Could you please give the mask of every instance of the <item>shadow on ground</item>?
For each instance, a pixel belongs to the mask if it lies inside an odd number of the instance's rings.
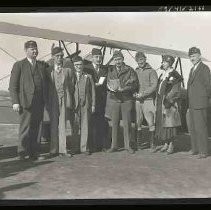
[[[19,172],[24,171],[30,168],[35,167],[42,165],[47,164],[54,162],[55,161],[47,161],[37,162],[27,161],[11,160],[13,161],[0,162],[0,178],[4,178],[12,176],[14,176]]]
[[[0,189],[0,199],[2,199],[6,196],[5,195],[4,193],[8,191],[11,191],[27,187],[37,183],[38,182],[29,182],[27,183],[23,183],[11,185],[1,188]]]

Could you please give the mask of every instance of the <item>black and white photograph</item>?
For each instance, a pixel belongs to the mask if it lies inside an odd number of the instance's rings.
[[[210,44],[211,30],[211,11],[161,12],[93,12],[56,12],[0,13],[0,178],[0,200],[39,200],[112,199],[170,199],[211,198],[211,48]]]

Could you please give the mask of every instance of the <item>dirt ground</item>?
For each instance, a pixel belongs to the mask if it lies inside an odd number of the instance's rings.
[[[184,152],[176,153],[170,156],[160,153],[152,154],[147,150],[142,150],[133,155],[127,153],[123,151],[110,154],[102,153],[96,153],[88,157],[82,154],[69,158],[56,158],[32,163],[32,162],[21,163],[14,158],[1,160],[0,165],[1,170],[0,175],[0,199],[76,199],[81,198],[85,199],[112,198],[192,198],[198,197],[202,198],[211,197],[211,171],[210,164],[211,158],[200,160],[189,156]]]
[[[70,158],[60,158],[58,157],[35,162],[21,162],[14,157],[0,160],[0,199],[91,199],[114,198],[194,198],[198,197],[203,198],[211,197],[211,169],[210,165],[211,157],[204,159],[199,159],[189,156],[186,151],[177,152],[171,155],[167,155],[162,153],[157,153],[151,154],[147,148],[146,150],[139,151],[134,154],[129,154],[125,151],[121,151],[114,153],[108,153],[98,152],[86,157],[84,154],[77,154]]]

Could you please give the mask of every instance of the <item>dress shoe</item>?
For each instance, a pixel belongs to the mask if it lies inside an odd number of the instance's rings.
[[[171,154],[174,153],[174,147],[173,142],[170,142],[169,146],[167,150],[167,154]]]
[[[130,154],[134,154],[135,152],[135,150],[131,148],[126,151]]]
[[[195,152],[191,150],[190,152],[189,150],[189,154],[192,155],[198,155],[198,152]]]
[[[21,155],[17,158],[21,161],[25,161],[29,160],[29,156]]]
[[[107,152],[107,150],[108,149],[104,148],[100,151],[105,152]]]
[[[93,154],[89,151],[84,152],[85,155],[87,156]]]
[[[142,143],[141,145],[138,145],[138,150],[143,150],[149,148],[150,145],[149,142],[144,142],[146,143]]]
[[[61,153],[60,152],[59,157],[67,157],[71,158],[72,156],[72,154],[66,153]]]
[[[50,153],[47,157],[49,158],[53,158],[58,156],[60,154],[54,153]]]
[[[117,149],[115,148],[111,148],[107,150],[108,153],[112,153],[117,151]]]
[[[153,143],[150,148],[150,152],[154,153],[155,151],[156,153],[156,147]]]
[[[199,154],[198,159],[202,159],[207,158],[208,155],[206,154]]]
[[[33,161],[38,161],[45,160],[45,157],[41,156],[30,156],[29,159]]]
[[[168,144],[166,142],[162,148],[161,148],[160,152],[164,152],[168,150]]]

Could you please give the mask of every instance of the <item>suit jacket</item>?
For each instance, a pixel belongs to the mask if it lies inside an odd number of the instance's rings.
[[[209,99],[211,96],[211,77],[210,70],[208,66],[201,62],[200,62],[192,75],[190,71],[190,73],[188,82],[187,89],[188,95],[187,93],[188,99],[188,107],[194,109],[198,109],[207,108],[209,105]]]
[[[74,94],[75,102],[75,110],[78,111],[80,107],[86,107],[87,109],[87,110],[91,111],[92,106],[95,107],[95,90],[94,83],[92,79],[92,76],[88,74],[84,73],[83,72],[79,81],[75,80],[75,90]],[[76,72],[75,74],[75,79],[76,77]]]
[[[106,78],[103,84],[99,86],[96,86],[95,84],[96,102],[95,113],[96,113],[100,114],[104,116],[106,103],[107,91],[106,82],[107,84],[107,76],[108,70],[105,66],[101,65],[100,64],[99,71],[100,72],[96,72],[96,71],[92,63],[91,64],[87,64],[84,69],[85,72],[91,75],[94,83],[98,83],[101,76]]]
[[[71,69],[62,67],[64,68],[62,70],[64,74],[63,83],[64,96],[65,104],[66,108],[73,109],[74,107],[74,90],[75,78],[74,74]],[[55,99],[54,97],[57,96],[57,92],[54,81],[54,66],[49,66],[47,70],[48,74],[48,106],[50,110],[51,105]]]
[[[20,104],[21,107],[26,108],[30,108],[34,94],[35,87],[34,84],[31,68],[32,68],[30,62],[29,62],[26,57],[25,59],[16,62],[13,66],[10,79],[9,85],[9,89],[12,101],[12,104]],[[41,61],[36,61],[36,67],[37,69],[40,73],[42,79],[43,91],[44,102],[46,103],[47,96],[48,94],[46,80],[46,70],[48,65],[45,62]]]

